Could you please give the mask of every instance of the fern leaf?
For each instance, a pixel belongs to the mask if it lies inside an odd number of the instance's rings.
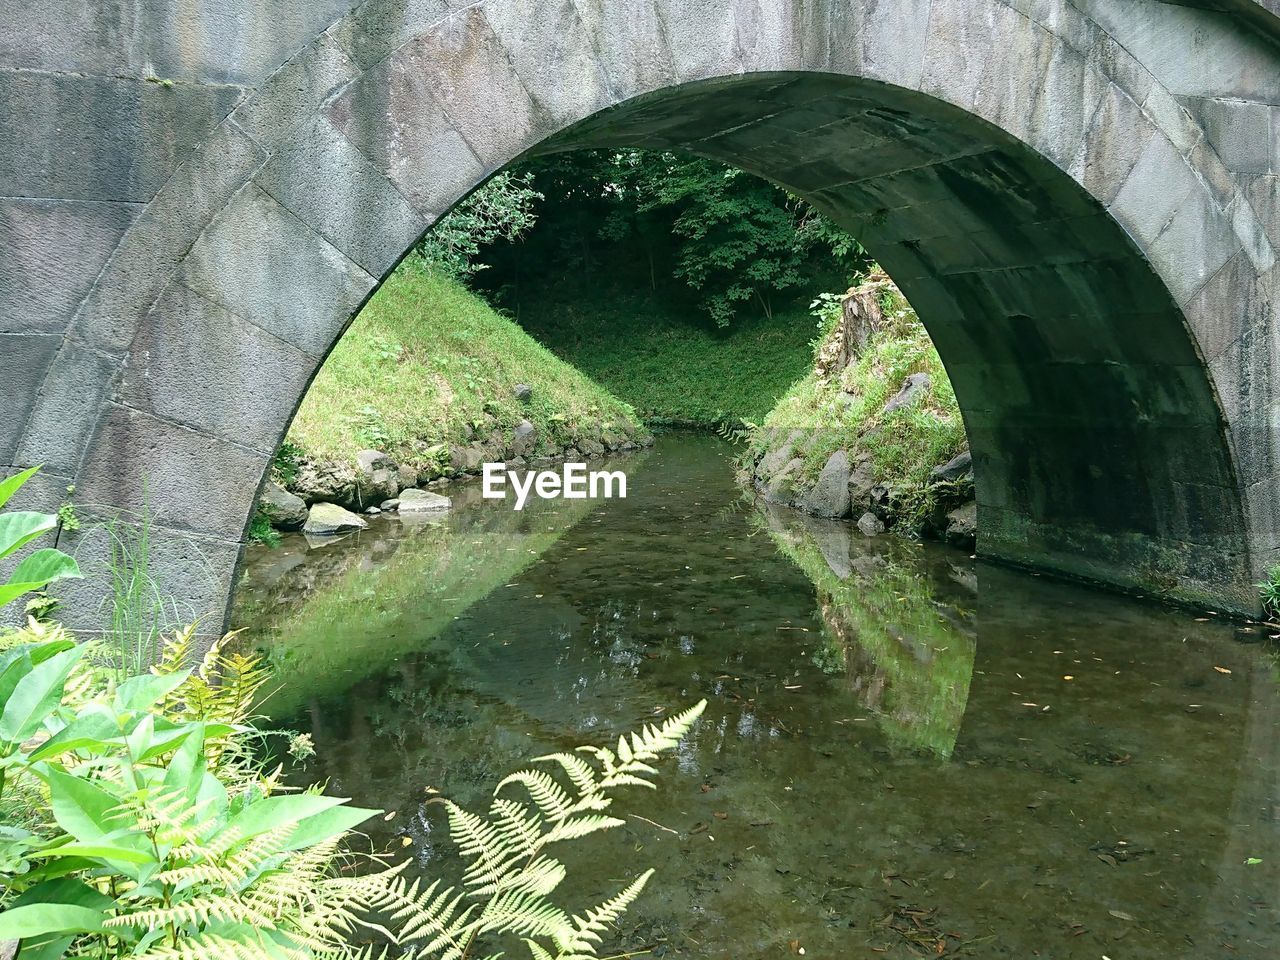
[[[573,800],[554,778],[544,772],[532,770],[522,770],[505,778],[495,790],[495,795],[509,784],[520,784],[526,788],[543,816],[548,820],[554,821],[563,817],[573,805]],[[594,788],[594,774],[590,785]]]
[[[597,788],[596,773],[589,763],[574,755],[567,753],[556,753],[535,758],[535,762],[551,762],[558,763],[564,770],[580,796],[588,795],[594,793]]]
[[[650,869],[634,880],[620,892],[597,906],[586,911],[584,916],[576,916],[572,917],[576,930],[575,936],[565,944],[562,952],[573,952],[594,956],[595,945],[600,942],[602,933],[635,901],[655,871]]]

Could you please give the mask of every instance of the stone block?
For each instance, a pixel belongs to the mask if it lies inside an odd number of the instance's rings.
[[[554,131],[554,124],[533,101],[512,64],[506,48],[492,30],[481,7],[471,5],[400,48],[358,80],[330,106],[335,124],[360,150],[387,168],[388,175],[411,198],[415,192],[401,171],[406,167],[419,169],[435,180],[445,171],[451,183],[460,185],[448,206],[475,184],[462,184],[469,171],[440,166],[440,160],[465,160],[458,151],[457,138],[470,148],[486,174],[501,167]]]
[[[1190,102],[1196,107],[1206,135],[1224,164],[1237,173],[1270,173],[1274,147],[1271,141],[1271,107],[1267,104],[1238,100],[1209,99]]]
[[[654,0],[596,0],[578,4],[579,14],[596,55],[615,97],[622,100],[675,85],[683,75],[678,69],[665,34],[665,19]],[[717,6],[723,17],[724,4],[710,4],[714,11]]]
[[[1192,193],[1200,190],[1195,174],[1182,156],[1167,138],[1158,134],[1147,145],[1108,209],[1143,248],[1152,243],[1165,230]]]
[[[141,208],[133,204],[97,203],[18,198],[0,199],[0,248],[5,252],[0,262],[0,333],[63,332],[107,260]]]
[[[272,455],[317,365],[316,359],[287,342],[176,283],[165,292],[135,338],[119,391],[121,401],[131,406]]]
[[[0,101],[7,105],[0,119],[0,195],[83,200],[143,202],[150,201],[180,162],[226,117],[240,96],[239,88],[221,86],[165,85],[134,79],[38,73],[0,73]]]
[[[1106,206],[1112,203],[1157,134],[1156,128],[1133,99],[1116,87],[1106,89],[1092,118],[1081,150],[1068,169],[1072,176],[1091,195]]]
[[[124,236],[74,321],[73,329],[77,338],[105,352],[122,353],[132,341],[136,328],[170,280],[176,266],[198,238],[202,230],[267,157],[235,124],[224,124],[216,130],[204,148],[182,164]]]
[[[394,50],[440,23],[450,12],[466,4],[466,0],[367,0],[355,6],[351,13],[333,25],[328,32],[340,47],[361,70],[366,70],[383,60]]]
[[[405,198],[377,167],[322,116],[309,121],[294,140],[282,146],[255,179],[260,187],[316,230],[374,278],[383,276],[427,229],[431,221]]]
[[[226,539],[243,533],[270,456],[115,403],[106,405],[78,479],[77,501],[96,514],[122,510],[137,515],[147,511],[160,524],[175,530],[209,534]]]
[[[1176,209],[1162,232],[1147,244],[1146,254],[1178,304],[1184,304],[1242,248],[1230,216],[1218,209],[1203,191],[1193,191]]]
[[[556,129],[572,124],[612,105],[615,99],[574,0],[526,0],[521,3],[491,3],[484,6],[484,16],[497,39],[507,50],[510,61],[532,99]]]
[[[49,469],[73,474],[80,463],[94,428],[101,414],[102,405],[111,394],[121,367],[120,360],[67,340],[54,358],[42,382],[39,395],[29,415],[28,425],[17,454],[20,463],[43,464]]]
[[[4,385],[5,402],[0,405],[0,463],[14,463],[14,456],[47,371],[61,343],[60,337],[48,335],[0,334],[0,384]]]
[[[311,0],[305,4],[287,0],[223,0],[217,3],[189,3],[158,0],[118,3],[113,0],[42,0],[38,14],[24,0],[0,0],[0,63],[55,72],[137,76],[176,81],[254,85],[267,78],[326,27],[356,5],[357,0]]]
[[[359,70],[335,38],[326,33],[309,45],[251,93],[232,113],[231,118],[254,141],[268,150],[274,150],[278,144],[294,136],[297,126],[306,120],[340,87],[358,75]]]
[[[251,184],[242,190],[202,235],[183,262],[179,272],[180,282],[238,316],[252,318],[255,324],[316,358],[323,356],[376,283],[374,279],[261,189]]]

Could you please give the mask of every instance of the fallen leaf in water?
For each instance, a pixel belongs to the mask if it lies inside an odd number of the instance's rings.
[[[1112,856],[1105,854],[1098,854],[1098,859],[1107,864],[1113,867],[1117,866],[1117,860]]]
[[[406,847],[414,843],[411,837],[406,836],[401,838],[401,846]]]
[[[728,816],[728,812],[714,811],[713,816],[721,820],[727,820]]]
[[[1073,675],[1064,675],[1063,678],[1064,681],[1071,681],[1075,679]]]
[[[1249,857],[1244,860],[1244,865],[1255,865],[1259,864],[1263,862],[1260,858],[1253,857]]]
[[[1215,665],[1213,669],[1218,672],[1222,674],[1231,674],[1232,672],[1230,669],[1223,667]]]
[[[1117,910],[1109,910],[1108,913],[1115,918],[1127,921],[1135,921],[1135,917],[1123,911]]]
[[[706,783],[699,786],[702,793],[710,792],[712,788],[710,784]]]
[[[396,815],[396,811],[391,811],[383,817],[384,821],[389,821],[393,819]]]

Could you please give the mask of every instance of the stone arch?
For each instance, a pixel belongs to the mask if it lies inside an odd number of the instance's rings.
[[[461,7],[446,0],[368,0],[328,28],[246,96],[139,213],[79,307],[29,412],[13,461],[47,463],[46,496],[70,478],[88,503],[157,509],[166,533],[158,560],[173,590],[201,610],[224,610],[250,507],[270,456],[319,363],[382,278],[432,222],[492,173],[529,152],[609,144],[689,149],[735,162],[801,192],[859,231],[918,308],[953,375],[976,452],[983,553],[1187,600],[1251,609],[1253,577],[1276,555],[1280,528],[1269,494],[1279,455],[1269,423],[1275,254],[1252,203],[1182,104],[1104,28],[1065,0],[907,0],[901,3],[765,0],[493,0]],[[211,587],[195,587],[199,566],[214,571]]]

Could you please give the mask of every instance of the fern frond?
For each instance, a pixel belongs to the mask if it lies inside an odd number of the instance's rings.
[[[546,836],[544,842],[548,843],[557,842],[579,838],[597,832],[610,829],[623,825],[624,821],[619,819],[600,815],[589,815],[569,819],[557,824]]]
[[[498,794],[503,788],[510,784],[520,784],[526,788],[543,817],[550,821],[554,821],[563,817],[573,806],[574,800],[560,785],[555,779],[545,772],[534,770],[523,770],[509,776],[499,783],[494,793]],[[594,775],[591,784],[594,786]]]
[[[590,764],[575,755],[561,752],[535,758],[535,762],[551,762],[558,763],[564,770],[580,796],[589,795],[597,791],[597,784],[595,771]]]
[[[563,942],[562,952],[594,956],[595,947],[601,940],[601,935],[637,898],[655,871],[650,868],[634,880],[620,892],[597,906],[586,911],[584,916],[576,916],[572,918],[576,931],[573,937]]]

